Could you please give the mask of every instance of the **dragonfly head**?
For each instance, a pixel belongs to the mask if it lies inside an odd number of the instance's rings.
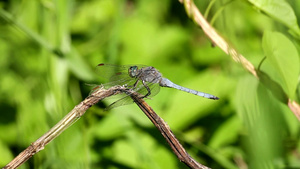
[[[128,73],[131,78],[132,76],[132,78],[137,76],[138,74],[138,67],[136,66],[132,66],[128,69]]]

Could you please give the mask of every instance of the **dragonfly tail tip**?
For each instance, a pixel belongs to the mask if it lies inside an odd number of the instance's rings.
[[[218,100],[219,100],[219,98],[215,96],[214,96],[209,99]]]

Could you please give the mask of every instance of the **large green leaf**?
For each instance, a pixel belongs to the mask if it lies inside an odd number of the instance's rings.
[[[293,10],[289,4],[284,0],[247,0],[260,10],[264,12],[271,17],[285,25],[290,29],[300,35],[300,31],[299,27],[297,23],[297,19]]]
[[[237,93],[236,97],[237,103],[236,105],[238,114],[241,118],[246,130],[246,135],[244,140],[245,146],[249,153],[250,158],[249,164],[249,168],[267,168],[264,166],[268,166],[271,168],[277,168],[277,166],[280,162],[280,158],[284,145],[282,145],[282,139],[284,138],[282,134],[286,128],[285,122],[282,113],[283,113],[282,108],[283,104],[279,104],[279,101],[273,97],[273,95],[260,83],[253,77],[248,76],[240,81],[237,88]],[[274,163],[275,158],[279,162]]]
[[[266,61],[270,63],[270,65],[266,71],[266,73],[269,73],[272,78],[281,85],[283,89],[289,97],[289,98],[293,98],[295,93],[298,80],[299,70],[299,57],[296,49],[292,42],[282,34],[277,32],[270,32],[268,31],[264,33],[263,40],[263,49],[267,59]]]

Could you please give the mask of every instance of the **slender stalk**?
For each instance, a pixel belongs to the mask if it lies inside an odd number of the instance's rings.
[[[241,54],[225,41],[225,39],[220,35],[217,32],[207,21],[203,16],[194,3],[193,0],[179,0],[184,6],[186,10],[187,15],[198,25],[202,28],[205,33],[211,40],[214,44],[224,51],[224,52],[232,57],[234,61],[241,63],[244,68],[257,78],[259,78],[255,69],[255,68],[251,62],[250,62]],[[287,104],[290,109],[294,114],[299,121],[300,121],[300,107],[298,103],[289,99]]]
[[[256,77],[257,77],[257,75],[254,67],[251,62],[248,61],[244,56],[239,53],[231,46],[227,43],[223,37],[219,35],[216,31],[206,20],[192,0],[179,0],[185,7],[186,11],[188,15],[195,23],[201,27],[207,36],[211,39],[213,43],[219,47],[227,54],[231,55],[233,59],[237,62],[239,62],[251,73]]]
[[[61,52],[54,48],[52,44],[48,43],[45,39],[38,34],[27,27],[23,24],[17,21],[14,17],[14,16],[2,9],[0,9],[0,17],[4,19],[7,23],[9,23],[19,30],[26,34],[27,36],[33,40],[38,44],[42,46],[49,51],[53,52],[52,53],[58,54]]]

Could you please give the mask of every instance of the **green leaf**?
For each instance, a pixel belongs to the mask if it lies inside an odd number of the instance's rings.
[[[80,56],[78,52],[73,48],[70,54],[67,55],[67,62],[69,66],[69,67],[74,75],[78,76],[77,77],[86,81],[89,81],[94,79],[94,73],[89,66],[82,56]],[[97,64],[98,63],[95,63],[95,67]]]
[[[294,97],[298,80],[299,70],[299,57],[296,49],[292,42],[281,33],[267,31],[264,33],[263,40],[263,49],[265,54],[267,58],[266,61],[270,63],[270,67],[266,72],[272,77],[274,81],[278,82],[289,97],[290,98]]]
[[[274,19],[280,22],[285,25],[290,29],[299,35],[300,35],[300,31],[299,27],[297,23],[297,19],[293,10],[289,4],[284,0],[247,0],[251,3],[257,8],[265,13]]]
[[[286,129],[286,122],[282,114],[284,113],[282,109],[285,105],[279,103],[279,101],[273,97],[269,91],[260,83],[254,77],[248,76],[240,81],[237,87],[236,104],[238,114],[240,117],[244,125],[247,132],[244,139],[245,147],[247,147],[251,161],[249,161],[249,168],[266,168],[262,166],[267,164],[271,168],[277,168],[274,162],[278,157],[281,153],[284,147],[282,140],[286,136],[278,133],[283,133]]]

